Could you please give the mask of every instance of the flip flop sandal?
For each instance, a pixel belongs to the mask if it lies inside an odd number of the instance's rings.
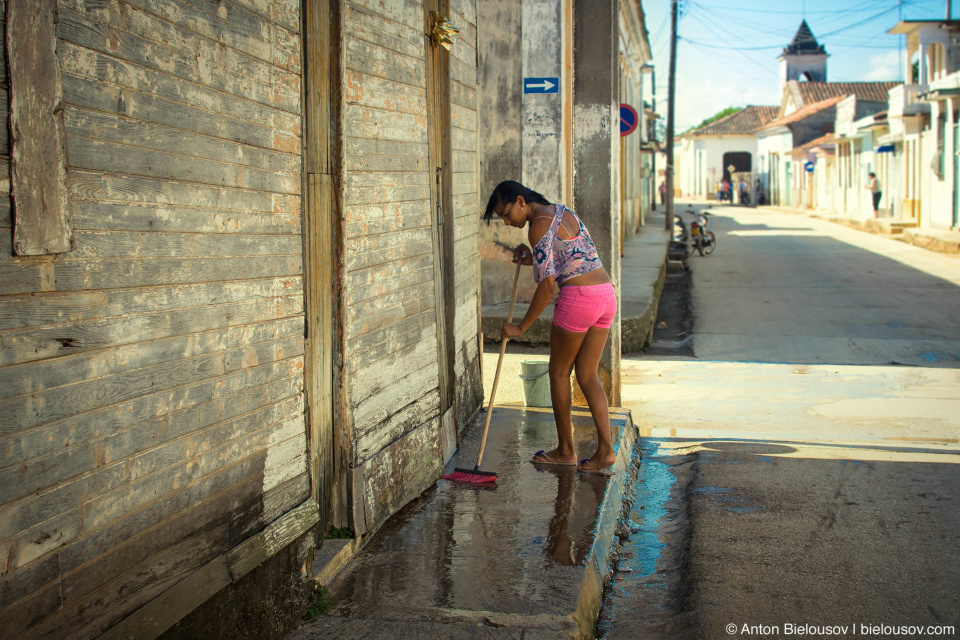
[[[608,469],[598,469],[586,465],[589,465],[589,459],[582,459],[577,467],[577,471],[586,474],[600,475],[606,477],[614,476],[616,472]]]
[[[530,462],[534,464],[546,465],[569,466],[576,466],[576,462],[568,462],[554,461],[547,456],[544,450],[540,450],[536,452]],[[545,460],[539,460],[535,458],[538,456],[542,456]]]

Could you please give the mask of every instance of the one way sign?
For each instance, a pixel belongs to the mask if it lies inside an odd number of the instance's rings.
[[[559,77],[528,77],[524,79],[524,94],[539,93],[559,93]]]

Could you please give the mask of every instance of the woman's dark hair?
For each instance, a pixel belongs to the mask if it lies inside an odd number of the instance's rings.
[[[547,205],[552,204],[541,194],[528,188],[518,182],[508,180],[498,184],[493,191],[488,201],[483,218],[489,224],[495,213],[494,208],[498,205],[503,205],[515,202],[518,196],[523,196],[527,202],[530,202]]]

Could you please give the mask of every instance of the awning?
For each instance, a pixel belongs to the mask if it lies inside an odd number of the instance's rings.
[[[895,152],[895,146],[891,144],[886,144],[880,146],[875,149],[875,153],[891,153]]]

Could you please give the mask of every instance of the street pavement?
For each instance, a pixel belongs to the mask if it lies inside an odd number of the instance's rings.
[[[694,357],[627,357],[623,363],[623,403],[639,426],[643,457],[635,486],[629,525],[598,628],[606,638],[926,637],[955,637],[960,631],[960,298],[960,257],[932,253],[897,241],[822,221],[761,209],[723,207],[711,220],[719,242],[712,256],[691,258]]]

